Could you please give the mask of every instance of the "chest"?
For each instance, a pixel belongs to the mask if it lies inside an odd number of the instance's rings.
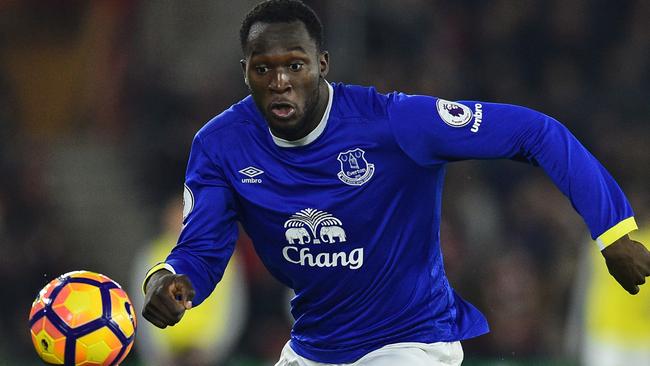
[[[224,163],[226,177],[236,193],[242,213],[251,215],[253,210],[268,215],[277,215],[276,220],[293,215],[303,209],[312,208],[322,211],[352,208],[359,214],[366,209],[370,209],[374,199],[401,185],[406,177],[399,175],[410,163],[394,141],[388,129],[380,123],[366,123],[362,121],[349,122],[331,121],[323,135],[306,147],[283,148],[273,144],[272,140],[260,138],[236,145],[228,151],[228,157]]]

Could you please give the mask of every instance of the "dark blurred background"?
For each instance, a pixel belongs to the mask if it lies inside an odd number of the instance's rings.
[[[133,255],[162,232],[162,213],[170,200],[181,198],[185,167],[192,136],[206,121],[248,94],[240,71],[239,21],[257,1],[157,0],[0,0],[0,276],[5,300],[0,302],[0,365],[39,364],[30,342],[27,320],[30,304],[39,289],[59,274],[80,268],[104,273],[136,292],[133,273],[144,275],[148,267],[137,268]],[[453,99],[481,100],[519,104],[540,110],[562,121],[611,171],[633,202],[639,223],[649,222],[650,139],[650,1],[527,0],[461,1],[390,0],[360,1],[307,1],[323,19],[332,63],[328,80],[374,86],[386,93],[394,90]],[[515,162],[461,162],[450,166],[446,185],[442,233],[446,267],[454,287],[486,314],[493,330],[489,335],[465,343],[466,364],[489,365],[542,364],[573,365],[580,361],[580,352],[569,338],[573,300],[580,289],[575,285],[581,248],[597,251],[581,219],[541,170]],[[287,293],[260,265],[245,238],[238,249],[243,261],[247,303],[243,328],[220,365],[272,365],[288,336],[290,321],[286,314]],[[124,365],[144,365],[137,343]]]

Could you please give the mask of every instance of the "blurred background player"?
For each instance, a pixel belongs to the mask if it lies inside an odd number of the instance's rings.
[[[632,297],[622,291],[612,279],[605,267],[601,258],[591,252],[590,257],[591,277],[588,284],[584,320],[584,342],[581,354],[583,366],[632,365],[650,365],[650,291],[641,291],[638,296]],[[631,234],[633,238],[643,243],[650,243],[650,230],[645,229]]]
[[[570,321],[567,328],[567,343],[570,353],[574,354],[583,366],[636,365],[650,365],[650,310],[650,293],[641,291],[636,297],[631,297],[621,290],[602,265],[602,258],[587,250],[583,250],[576,283]],[[648,243],[650,239],[650,230],[646,228],[632,232],[631,236],[642,243]],[[647,194],[639,191],[636,197],[643,202],[647,202]],[[647,212],[648,206],[640,206],[638,212],[642,215]]]
[[[137,351],[145,364],[153,366],[172,366],[176,365],[205,366],[223,364],[231,354],[234,346],[243,334],[243,327],[246,321],[247,307],[246,285],[244,281],[244,273],[240,256],[235,253],[219,287],[215,291],[214,296],[209,299],[200,307],[189,313],[182,324],[162,330],[156,328],[148,322],[139,327]],[[177,239],[182,226],[183,206],[180,197],[172,197],[167,201],[161,213],[161,233],[135,255],[133,271],[133,284],[140,280],[142,267],[163,260]],[[141,287],[132,287],[130,292],[136,308],[142,306],[144,298]]]

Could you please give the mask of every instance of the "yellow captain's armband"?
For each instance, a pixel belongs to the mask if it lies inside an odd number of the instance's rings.
[[[597,238],[596,241],[601,251],[614,242],[630,232],[639,229],[633,216],[628,218],[623,220],[606,231]]]
[[[164,262],[160,262],[151,268],[151,270],[150,268],[146,274],[142,284],[142,291],[145,295],[146,285],[150,277],[156,272],[162,269],[165,269],[175,274],[176,274],[176,272],[173,267],[169,264]]]

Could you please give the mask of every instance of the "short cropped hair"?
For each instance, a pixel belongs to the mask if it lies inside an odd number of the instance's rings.
[[[256,22],[271,23],[290,23],[296,21],[302,22],[305,26],[309,35],[316,44],[318,51],[322,51],[324,46],[323,35],[323,27],[321,21],[312,8],[305,4],[299,0],[268,0],[258,4],[245,16],[240,29],[240,41],[242,50],[245,51],[251,26]]]

